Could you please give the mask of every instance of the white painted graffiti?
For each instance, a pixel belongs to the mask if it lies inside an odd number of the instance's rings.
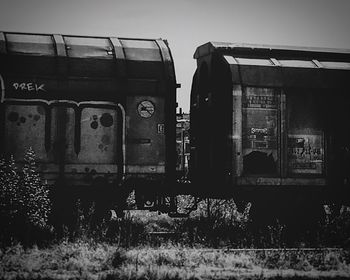
[[[19,83],[15,82],[14,84],[13,82],[13,88],[17,91],[23,91],[34,92],[46,91],[45,88],[45,84],[29,83]]]
[[[254,134],[268,134],[268,128],[251,128],[251,133]]]

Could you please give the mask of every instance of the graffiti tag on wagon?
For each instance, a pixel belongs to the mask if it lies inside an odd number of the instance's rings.
[[[276,109],[277,107],[277,100],[276,96],[265,96],[253,95],[249,95],[247,96],[246,96],[243,102],[244,103],[244,107],[249,108],[261,108]]]
[[[28,92],[37,92],[35,93],[42,92],[46,92],[45,85],[46,84],[40,84],[30,82],[28,83],[21,82],[23,83],[14,82],[12,85],[15,91]]]
[[[290,149],[290,154],[292,158],[300,159],[308,157],[311,160],[321,160],[322,158],[322,153],[321,148],[307,147],[303,148],[294,148]]]
[[[323,158],[323,151],[322,147],[320,147],[321,140],[317,141],[320,142],[320,143],[317,143],[316,136],[310,137],[311,136],[302,138],[298,137],[289,137],[288,142],[289,150],[288,148],[290,158],[293,159],[315,160],[322,160]]]
[[[289,170],[293,173],[305,173],[322,174],[324,151],[322,146],[323,140],[322,135],[288,135],[288,144]]]
[[[251,128],[251,134],[262,134],[267,135],[269,131],[268,128]]]

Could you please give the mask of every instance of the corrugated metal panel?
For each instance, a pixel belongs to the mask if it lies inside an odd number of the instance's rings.
[[[7,41],[7,52],[10,54],[24,54],[28,55],[49,56],[55,56],[56,52],[55,47],[52,36],[48,35],[20,34],[4,33]]]
[[[124,49],[126,59],[128,60],[145,61],[162,61],[162,58],[157,44],[156,41],[150,40],[132,40],[122,39],[121,42]]]
[[[66,44],[67,54],[70,57],[100,58],[109,59],[113,59],[114,57],[113,46],[108,38],[79,37],[63,36],[64,40]]]

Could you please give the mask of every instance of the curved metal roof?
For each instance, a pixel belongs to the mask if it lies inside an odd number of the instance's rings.
[[[229,65],[233,84],[238,84],[256,86],[293,87],[334,88],[338,88],[345,89],[348,85],[350,70],[350,50],[342,49],[313,48],[305,47],[301,47],[258,45],[232,43],[209,42],[198,47],[194,55],[197,60],[198,67],[204,63],[208,64],[210,68],[210,73],[216,72],[214,61],[219,61]]]
[[[12,95],[10,91],[17,96],[18,88],[13,85],[34,84],[41,85],[45,83],[46,93],[45,98],[57,98],[57,94],[64,94],[66,98],[70,97],[79,99],[106,98],[101,96],[104,91],[106,96],[114,96],[139,93],[148,93],[152,95],[166,94],[168,86],[176,88],[175,73],[171,54],[166,40],[160,39],[144,39],[109,37],[78,36],[53,34],[37,34],[6,32],[0,32],[0,71],[6,87],[6,95]],[[39,93],[44,96],[44,92]]]
[[[215,42],[209,42],[202,45],[197,48],[194,54],[194,58],[198,59],[197,58],[208,55],[214,52],[219,52],[224,54],[237,55],[255,55],[258,57],[268,57],[275,56],[275,58],[301,57],[305,58],[310,57],[317,58],[340,59],[345,59],[346,61],[350,61],[350,49],[321,48],[317,47],[284,46],[280,45],[272,45],[237,43]]]

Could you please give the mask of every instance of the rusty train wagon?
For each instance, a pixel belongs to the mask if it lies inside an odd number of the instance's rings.
[[[104,191],[108,187],[115,190],[125,185],[132,185],[140,188],[165,187],[168,180],[173,180],[175,168],[176,85],[173,61],[167,42],[161,39],[157,40],[135,39],[108,37],[90,37],[41,34],[26,34],[2,32],[0,36],[1,123],[2,153],[6,156],[13,155],[16,161],[22,162],[25,151],[31,146],[35,152],[40,172],[47,182],[60,188],[75,186],[86,187],[81,193],[87,192],[88,186],[96,186],[94,196],[104,194],[110,201],[116,198]]]
[[[208,194],[233,194],[247,200],[256,200],[274,197],[275,192],[284,193],[289,200],[295,191],[312,199],[320,194],[320,199],[349,199],[350,179],[350,50],[252,45],[210,42],[197,48],[194,57],[197,61],[197,69],[194,75],[191,96],[191,159],[190,172],[194,190],[201,193],[209,181],[216,188],[208,188]]]

